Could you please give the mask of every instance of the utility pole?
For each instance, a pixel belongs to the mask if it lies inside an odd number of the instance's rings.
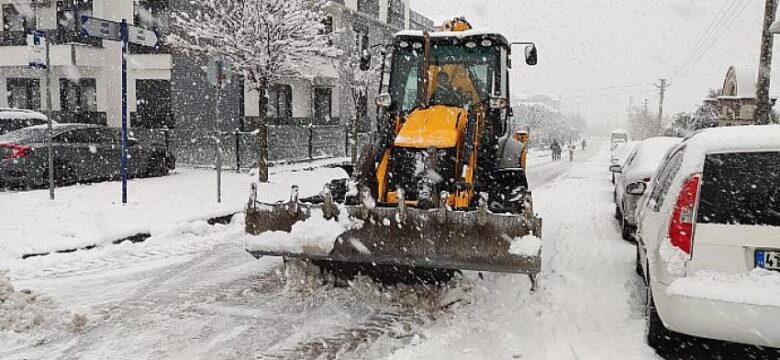
[[[663,117],[664,101],[666,88],[670,85],[666,79],[660,79],[660,84],[654,84],[659,89],[660,93],[659,107],[658,118],[658,136],[663,132]]]
[[[773,36],[770,32],[770,25],[774,22],[777,5],[777,0],[766,0],[764,20],[762,36],[760,60],[756,99],[756,109],[754,115],[754,123],[758,125],[771,124],[771,103],[769,97],[770,80],[773,40]]]

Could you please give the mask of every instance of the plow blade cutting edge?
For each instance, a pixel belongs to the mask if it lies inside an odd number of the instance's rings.
[[[535,276],[541,269],[541,245],[535,253],[513,254],[509,252],[512,241],[528,235],[541,236],[541,219],[532,216],[497,214],[490,213],[482,206],[477,212],[450,211],[444,207],[428,210],[400,207],[336,206],[332,204],[309,204],[296,202],[272,204],[265,204],[251,201],[246,211],[246,230],[248,234],[257,235],[270,231],[290,232],[295,223],[306,220],[313,216],[322,216],[333,221],[343,216],[364,221],[362,225],[346,231],[340,235],[329,253],[313,251],[307,253],[306,249],[301,253],[247,249],[254,257],[275,256],[340,262],[406,266],[427,268],[519,273]]]

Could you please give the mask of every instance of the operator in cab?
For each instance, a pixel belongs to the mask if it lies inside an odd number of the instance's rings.
[[[432,103],[436,105],[447,105],[462,106],[469,103],[469,97],[465,93],[454,87],[448,73],[442,71],[438,73],[436,80],[436,87],[432,99]]]

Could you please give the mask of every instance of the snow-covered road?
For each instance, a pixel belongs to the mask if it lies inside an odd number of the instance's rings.
[[[390,359],[655,359],[656,355],[644,342],[644,322],[642,310],[640,279],[633,273],[635,247],[622,240],[613,219],[612,188],[607,171],[608,154],[604,146],[597,155],[576,163],[556,180],[536,187],[534,194],[535,209],[544,217],[543,240],[543,269],[539,279],[542,288],[536,293],[529,292],[527,280],[523,277],[501,274],[489,274],[479,288],[474,304],[441,320],[423,333],[426,340],[414,346],[409,346],[396,352]]]
[[[386,288],[361,279],[348,288],[322,287],[311,277],[300,277],[302,284],[284,284],[283,266],[278,258],[253,259],[236,240],[243,230],[241,214],[231,224],[210,226],[204,221],[182,223],[155,234],[144,243],[101,247],[96,249],[9,262],[0,265],[10,270],[8,276],[16,289],[32,289],[28,302],[16,309],[0,308],[0,359],[306,359],[313,358],[366,359],[658,359],[644,341],[643,296],[639,278],[633,274],[634,246],[621,240],[612,213],[607,147],[596,144],[572,163],[565,160],[555,163],[541,157],[529,163],[536,211],[544,217],[544,263],[539,292],[530,293],[527,277],[516,275],[467,273],[449,288],[396,287]]]

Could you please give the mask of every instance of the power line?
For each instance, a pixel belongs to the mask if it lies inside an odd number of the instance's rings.
[[[720,10],[716,16],[712,20],[695,44],[682,60],[674,72],[675,75],[681,71],[681,69],[685,67],[689,60],[693,58],[696,53],[702,49],[707,40],[715,31],[719,27],[716,25],[722,24],[727,17],[729,5],[729,0],[723,0]],[[731,6],[735,5],[738,0],[731,0]]]
[[[730,20],[726,26],[722,27],[715,37],[710,39],[705,48],[701,51],[699,53],[695,59],[686,66],[682,72],[679,72],[672,77],[676,78],[680,78],[684,76],[692,69],[696,66],[696,65],[723,36],[739,18],[750,3],[750,0],[746,0],[742,6]]]

